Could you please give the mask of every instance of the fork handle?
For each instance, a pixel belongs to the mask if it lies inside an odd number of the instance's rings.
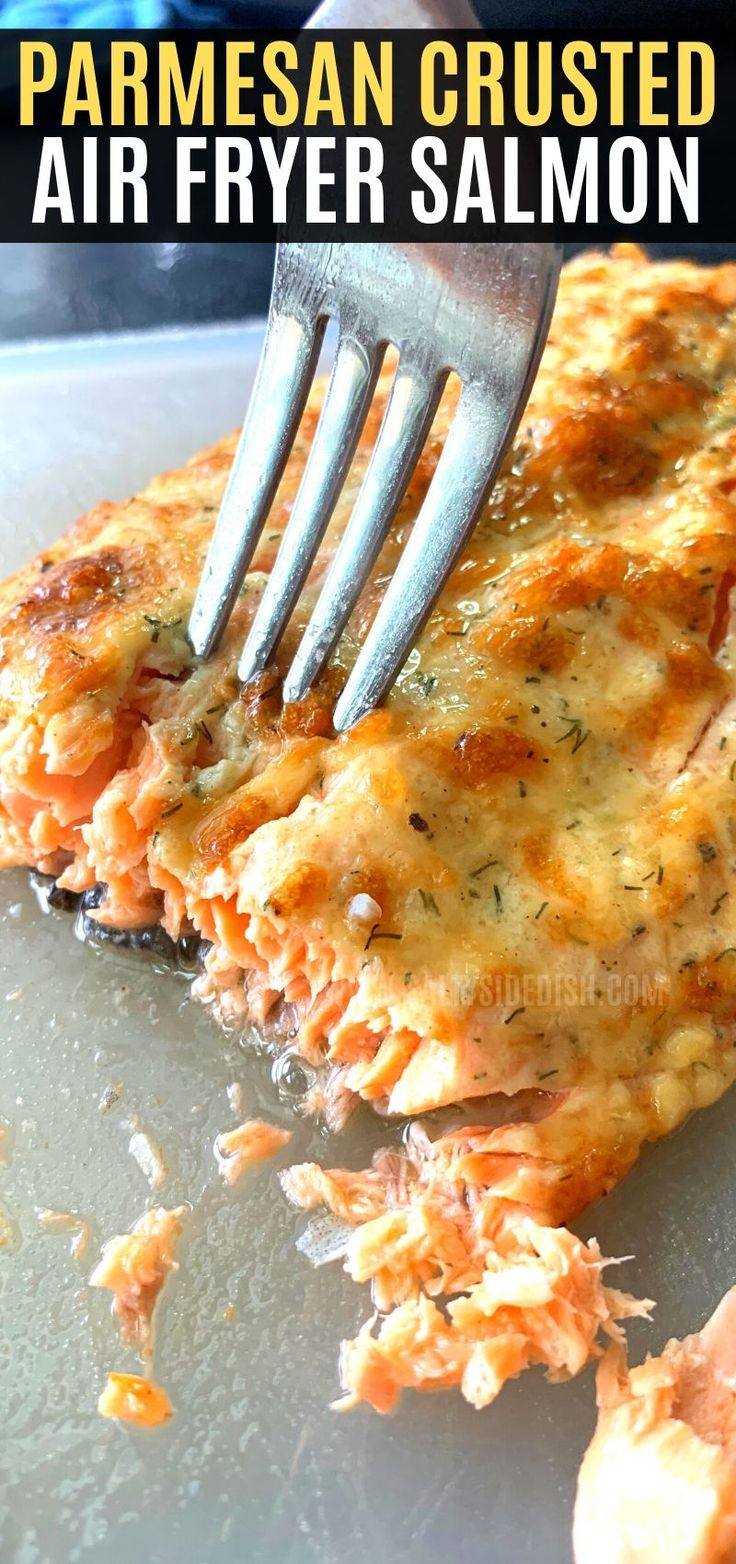
[[[449,28],[454,29],[479,27],[477,19],[467,0],[323,0],[306,24],[310,28],[343,28],[374,29]]]

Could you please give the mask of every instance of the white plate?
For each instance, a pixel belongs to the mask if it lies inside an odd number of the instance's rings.
[[[140,958],[101,955],[74,941],[70,921],[38,912],[23,874],[0,880],[0,996],[5,995],[0,1110],[12,1124],[10,1167],[0,1171],[0,1203],[18,1229],[17,1248],[0,1257],[0,1357],[5,1511],[2,1558],[23,1563],[245,1564],[448,1564],[570,1564],[569,1526],[575,1471],[595,1418],[592,1373],[566,1386],[550,1387],[536,1371],[505,1390],[497,1406],[477,1415],[455,1396],[407,1397],[395,1418],[381,1419],[365,1410],[340,1418],[327,1408],[336,1387],[337,1344],[370,1313],[370,1299],[334,1266],[315,1272],[293,1247],[301,1222],[285,1206],[272,1168],[227,1192],[219,1183],[211,1147],[216,1131],[233,1123],[224,1089],[233,1079],[243,1083],[247,1109],[275,1109],[268,1064],[221,1033],[188,996],[184,980],[152,971]],[[0,352],[0,564],[8,571],[101,497],[118,498],[240,421],[261,332],[248,327],[87,341]],[[736,1273],[732,1104],[730,1097],[645,1157],[626,1183],[585,1222],[609,1253],[637,1255],[616,1280],[661,1301],[654,1322],[630,1330],[636,1352],[659,1349],[669,1334],[696,1327]],[[106,1369],[137,1367],[118,1343],[107,1294],[86,1289],[85,1280],[103,1238],[127,1228],[152,1200],[144,1177],[127,1150],[133,1114],[162,1147],[170,1173],[155,1199],[194,1206],[180,1250],[181,1268],[167,1286],[158,1316],[156,1375],[168,1388],[178,1415],[163,1431],[137,1434],[99,1419],[94,1408]],[[69,1237],[40,1232],[35,1208],[75,1209],[92,1225],[91,1249],[82,1266],[69,1255]],[[354,1124],[330,1150],[309,1128],[298,1126],[293,1151],[359,1163],[373,1128]],[[111,1084],[121,1095],[110,1112],[99,1112],[100,1097]]]

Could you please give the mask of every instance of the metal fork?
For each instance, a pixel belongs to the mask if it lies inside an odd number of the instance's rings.
[[[336,730],[348,728],[387,695],[472,530],[524,408],[547,334],[560,266],[560,247],[552,244],[283,244],[278,247],[268,326],[256,383],[191,617],[189,632],[195,652],[207,657],[220,638],[257,545],[302,415],[329,317],[339,322],[338,346],[323,406],[292,514],[237,668],[244,683],[265,668],[272,656],[302,590],[354,456],[388,343],[395,344],[400,357],[382,423],[357,500],[283,688],[284,702],[301,700],[324,668],[358,600],[416,466],[449,373],[457,373],[463,386],[441,456],[413,529],[333,715]],[[405,0],[405,6],[426,5],[427,0]],[[431,0],[433,20],[439,0]]]

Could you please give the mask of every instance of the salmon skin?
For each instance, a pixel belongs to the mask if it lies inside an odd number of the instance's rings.
[[[407,1145],[364,1170],[302,1166],[285,1175],[288,1194],[303,1207],[325,1206],[352,1228],[346,1263],[386,1317],[343,1349],[344,1396],[388,1410],[402,1389],[458,1384],[480,1406],[528,1362],[542,1362],[556,1379],[577,1370],[639,1305],[613,1287],[596,1244],[583,1244],[563,1226],[622,1177],[643,1147],[719,1097],[736,1074],[736,905],[732,868],[736,823],[736,699],[732,589],[736,576],[736,267],[649,262],[638,249],[578,257],[564,272],[548,345],[522,426],[471,540],[385,706],[336,737],[330,714],[435,469],[458,389],[450,383],[408,493],[333,664],[307,699],[284,707],[280,685],[350,513],[392,382],[387,364],[349,480],[283,644],[266,672],[241,689],[235,668],[290,512],[325,390],[316,386],[271,515],[218,654],[204,664],[193,657],[185,629],[236,442],[230,437],[123,504],[102,503],[0,590],[0,865],[28,865],[70,894],[92,899],[95,924],[121,935],[157,927],[173,941],[202,939],[208,952],[196,992],[228,1024],[287,1015],[302,1057],[317,1073],[310,1104],[340,1128],[360,1098],[411,1129]]]

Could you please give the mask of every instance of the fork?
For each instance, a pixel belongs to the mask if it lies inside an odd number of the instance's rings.
[[[398,349],[398,363],[377,438],[354,507],[283,686],[284,703],[302,700],[326,665],[360,596],[415,469],[450,372],[458,376],[462,387],[441,455],[416,521],[333,715],[335,730],[344,731],[381,701],[391,688],[475,524],[526,403],[548,330],[561,262],[561,246],[549,243],[350,243],[332,244],[282,243],[277,250],[269,320],[257,378],[191,616],[189,634],[195,653],[208,657],[220,639],[254,553],[286,463],[314,375],[327,319],[338,321],[338,344],[323,406],[290,519],[239,662],[238,675],[245,683],[268,666],[302,590],[351,465],[389,343]],[[437,23],[440,9],[467,12],[462,0],[401,0],[401,13]],[[329,0],[316,16],[344,26],[355,0]]]

